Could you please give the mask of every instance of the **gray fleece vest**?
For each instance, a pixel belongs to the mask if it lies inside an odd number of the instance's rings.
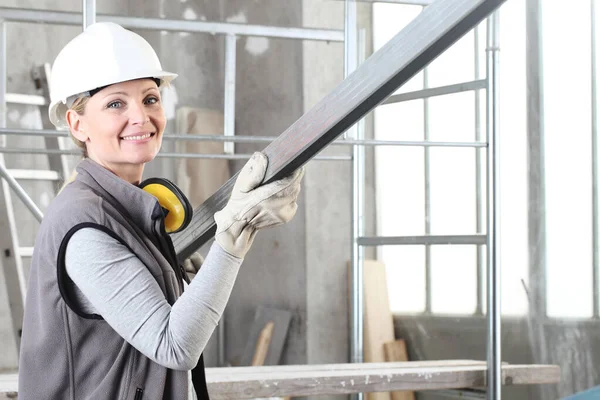
[[[19,365],[19,400],[187,400],[188,386],[187,371],[172,370],[158,364],[143,355],[122,338],[98,315],[85,313],[78,307],[73,290],[74,285],[66,273],[64,259],[67,242],[74,232],[84,227],[97,227],[122,242],[144,263],[155,278],[169,303],[173,304],[182,293],[184,272],[177,261],[171,240],[164,230],[164,213],[156,198],[137,187],[124,181],[89,159],[85,159],[77,166],[78,176],[54,200],[47,210],[36,237],[27,293]],[[199,399],[208,399],[202,356],[192,374],[195,389]]]

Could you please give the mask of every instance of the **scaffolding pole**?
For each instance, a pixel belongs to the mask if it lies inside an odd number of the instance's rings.
[[[600,319],[600,256],[599,252],[600,234],[600,219],[599,172],[598,157],[600,153],[599,149],[598,130],[598,94],[597,71],[598,65],[597,42],[597,7],[596,0],[590,0],[591,21],[591,74],[592,124],[591,140],[592,144],[592,197],[593,253],[593,316]]]
[[[239,36],[255,36],[288,39],[298,39],[333,42],[342,42],[344,38],[343,31],[339,30],[289,27],[290,28],[257,25],[217,22],[182,20],[174,20],[155,18],[127,17],[122,16],[97,14],[96,22],[114,22],[128,29],[157,30],[165,31],[216,34],[231,34]],[[40,10],[0,7],[0,19],[11,22],[42,23],[64,25],[82,25],[82,13]]]
[[[351,146],[355,145],[368,146],[400,146],[423,147],[454,147],[461,148],[465,147],[484,148],[488,144],[479,141],[471,142],[435,141],[406,141],[354,139],[340,139],[332,142],[331,146]],[[162,137],[164,141],[172,141],[176,140],[191,141],[223,142],[240,143],[270,143],[278,138],[275,136],[250,136],[238,135],[234,136],[214,135],[196,135],[174,134],[166,134]],[[0,135],[16,135],[46,137],[69,137],[68,133],[54,130],[10,129],[0,128]]]
[[[364,359],[364,317],[364,305],[363,301],[364,295],[363,285],[364,269],[364,250],[358,243],[358,238],[364,235],[365,165],[365,150],[363,146],[354,145],[352,149],[352,190],[351,225],[351,274],[350,281],[351,285],[350,298],[351,309],[350,330],[350,362],[355,363],[362,363]],[[345,77],[349,76],[356,71],[358,64],[359,41],[358,37],[357,4],[352,0],[345,0],[345,30],[346,34],[345,49]],[[363,125],[359,130],[358,124],[354,124],[344,135],[345,139],[364,140],[364,135]],[[361,400],[365,398],[364,393],[356,393],[351,396],[352,400]],[[363,47],[364,38],[362,38],[361,51]]]
[[[229,137],[235,136],[235,106],[236,84],[236,43],[237,37],[231,34],[227,34],[225,42],[225,58],[224,91],[224,136]],[[230,141],[224,143],[224,154],[235,154],[234,143]]]
[[[82,0],[83,20],[83,31],[88,27],[96,22],[96,0]]]
[[[488,81],[487,96],[487,201],[487,267],[488,311],[487,315],[488,325],[487,354],[488,367],[487,374],[488,400],[500,400],[502,383],[501,358],[501,303],[500,299],[501,277],[500,271],[498,230],[499,220],[499,198],[498,137],[499,129],[498,106],[499,13],[495,12],[488,18],[487,29],[487,77]]]
[[[31,212],[38,221],[41,222],[43,218],[43,214],[31,198],[16,180],[10,173],[3,164],[5,163],[0,163],[0,177],[4,179],[24,204]]]

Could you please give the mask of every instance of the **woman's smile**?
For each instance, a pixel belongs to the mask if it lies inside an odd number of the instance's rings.
[[[126,142],[135,143],[143,143],[147,142],[152,138],[155,136],[155,132],[142,132],[130,135],[125,135],[120,137],[121,140]]]

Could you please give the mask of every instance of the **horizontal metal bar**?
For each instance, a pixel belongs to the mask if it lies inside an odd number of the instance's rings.
[[[151,18],[131,17],[98,14],[95,19],[99,22],[108,21],[117,23],[129,29],[155,30],[217,34],[227,34],[241,36],[255,36],[277,38],[338,42],[342,42],[344,38],[342,30],[268,26],[217,22],[182,20],[175,20]],[[0,7],[0,18],[8,22],[18,22],[41,23],[82,26],[82,13],[54,11]]]
[[[13,93],[6,93],[6,102],[9,103],[18,104],[39,106],[43,106],[48,105],[44,97],[39,95],[33,95]]]
[[[425,9],[380,49],[365,61],[330,93],[306,113],[269,145],[263,151],[269,160],[264,183],[283,178],[307,162],[370,111],[478,24],[489,14],[502,4],[505,0],[437,0]],[[203,204],[194,211],[194,217],[186,231],[173,235],[173,243],[180,259],[184,259],[213,237],[216,229],[213,214],[227,204],[237,173]]]
[[[437,395],[449,398],[464,399],[486,399],[486,395],[487,395],[485,391],[477,390],[463,389],[461,390],[440,390],[435,392]]]
[[[414,100],[427,98],[464,92],[474,90],[485,89],[487,84],[485,79],[484,79],[474,81],[461,83],[438,87],[425,89],[421,90],[393,95],[383,102],[384,105]]]
[[[210,159],[224,160],[248,160],[253,154],[236,154],[232,155],[224,154],[205,154],[183,153],[158,153],[157,157],[162,158]],[[36,154],[69,155],[82,155],[81,150],[74,149],[72,150],[38,149],[26,148],[6,148],[0,147],[0,153],[21,154]],[[314,157],[315,160],[320,161],[348,161],[353,160],[351,156],[339,155],[341,156],[320,156]]]
[[[354,1],[368,3],[388,3],[404,5],[412,5],[427,6],[431,4],[434,0],[351,0]]]
[[[486,235],[427,235],[423,236],[394,236],[362,237],[358,238],[358,244],[362,246],[400,245],[482,245],[486,244]]]
[[[470,147],[468,148],[475,147],[475,148],[482,147],[486,147],[488,143],[482,142],[450,142],[428,141],[395,141],[373,140],[352,140],[348,139],[346,140],[339,140],[332,143],[332,145],[342,145],[340,144],[349,145],[376,146],[395,146],[418,147]]]
[[[251,158],[253,154],[204,154],[182,153],[158,153],[157,157],[170,158],[188,158],[195,159],[236,160],[247,160]],[[318,156],[313,159],[319,161],[351,161],[353,157],[344,155],[337,156]]]
[[[15,179],[28,180],[44,180],[57,181],[63,178],[61,176],[57,171],[47,170],[37,170],[15,169],[9,169],[8,171]]]
[[[485,147],[488,145],[484,142],[447,142],[425,141],[400,141],[378,140],[365,140],[339,139],[332,142],[331,145],[340,145],[351,146],[355,145],[374,146],[412,146],[435,147]],[[270,143],[277,139],[277,136],[244,136],[240,135],[229,137],[222,135],[201,135],[179,134],[165,134],[163,140],[171,141],[173,140],[196,141],[219,142],[252,143]],[[30,136],[53,137],[69,137],[68,133],[54,130],[38,130],[16,129],[0,129],[0,135],[19,135]]]
[[[23,257],[32,257],[34,248],[32,247],[20,247],[19,250],[20,256]]]

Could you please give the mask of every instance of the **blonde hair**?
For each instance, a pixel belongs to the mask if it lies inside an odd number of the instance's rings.
[[[80,95],[73,103],[69,109],[74,111],[80,115],[84,115],[85,108],[88,101],[90,97],[86,95]],[[76,145],[78,147],[82,150],[82,154],[83,158],[87,158],[88,156],[86,144],[75,137],[70,129],[69,131],[70,137]],[[77,176],[77,171],[73,170],[71,174],[64,182],[62,186],[59,191],[59,194],[67,185],[75,180]]]

